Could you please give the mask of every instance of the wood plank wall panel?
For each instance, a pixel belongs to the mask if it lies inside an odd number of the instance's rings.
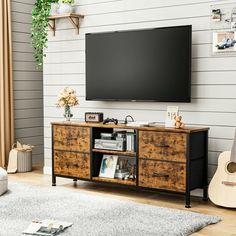
[[[163,124],[167,105],[177,105],[173,103],[149,103],[109,102],[85,101],[85,33],[138,29],[189,24],[193,24],[192,69],[192,103],[178,104],[185,123],[196,126],[209,126],[209,177],[215,173],[218,156],[221,152],[231,148],[236,122],[236,56],[211,56],[211,49],[210,7],[216,0],[158,0],[87,0],[78,0],[76,4],[76,11],[85,15],[79,35],[76,34],[73,28],[66,19],[58,21],[56,34],[55,38],[50,31],[48,47],[45,51],[46,55],[44,66],[44,133],[45,155],[45,167],[51,167],[51,141],[50,122],[62,120],[63,111],[55,107],[57,93],[66,86],[71,86],[76,89],[80,100],[80,106],[73,109],[74,117],[78,120],[83,120],[85,111],[104,112],[104,116],[122,119],[129,113],[137,120],[157,121]],[[235,1],[220,1],[216,3],[230,3]]]
[[[31,39],[30,37],[31,21],[31,11],[34,4],[34,0],[11,0],[12,18],[12,32],[13,54],[13,74],[14,96],[15,127],[15,134],[16,140],[34,145],[35,147],[33,151],[33,164],[43,164],[44,159],[43,134],[43,72],[37,70],[33,54],[33,50],[30,43]]]

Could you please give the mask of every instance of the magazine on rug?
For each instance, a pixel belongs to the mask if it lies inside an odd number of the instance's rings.
[[[71,226],[72,226],[73,223],[66,222],[60,221],[50,220],[46,219],[48,220],[37,221],[37,220],[32,221],[28,227],[21,233],[25,234],[43,236],[51,236],[56,235],[63,231],[67,228]]]

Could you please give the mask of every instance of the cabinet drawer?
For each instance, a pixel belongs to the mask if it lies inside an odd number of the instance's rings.
[[[54,131],[53,135],[54,141],[53,146],[54,144],[54,149],[64,150],[68,150],[84,152],[90,152],[90,128],[86,127],[71,126],[67,126],[55,125],[54,127]]]
[[[139,162],[139,186],[152,188],[156,188],[170,190],[174,191],[183,192],[185,191],[186,183],[186,165],[184,164],[179,164],[171,162],[158,161],[154,160],[150,160],[140,159]]]
[[[167,132],[139,131],[139,157],[144,158],[150,158],[162,160],[177,161],[182,162],[186,162],[186,134],[180,133]]]
[[[90,179],[90,158],[89,154],[85,153],[68,152],[64,151],[54,151],[54,173],[60,175],[76,177],[87,179]]]

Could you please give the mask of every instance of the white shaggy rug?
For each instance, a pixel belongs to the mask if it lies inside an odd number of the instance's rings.
[[[188,210],[184,211],[166,208],[157,207],[149,205],[135,203],[130,201],[124,201],[102,196],[98,196],[83,192],[60,189],[56,187],[39,187],[14,183],[10,183],[8,192],[0,197],[0,236],[18,236],[28,225],[33,219],[52,219],[73,222],[73,226],[69,228],[60,235],[65,236],[121,236],[125,235],[134,236],[161,236],[188,235],[210,224],[220,222],[219,217],[193,213]]]

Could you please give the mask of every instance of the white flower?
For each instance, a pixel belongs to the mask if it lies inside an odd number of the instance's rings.
[[[71,88],[67,87],[66,91],[68,92],[66,93],[71,93],[69,94],[74,93],[74,90]]]
[[[62,107],[65,105],[65,102],[62,100],[59,101],[59,106]]]
[[[57,103],[55,104],[59,107],[71,106],[75,106],[79,104],[78,98],[76,96],[76,91],[74,89],[67,87],[65,88],[61,91],[59,93],[57,99]]]

